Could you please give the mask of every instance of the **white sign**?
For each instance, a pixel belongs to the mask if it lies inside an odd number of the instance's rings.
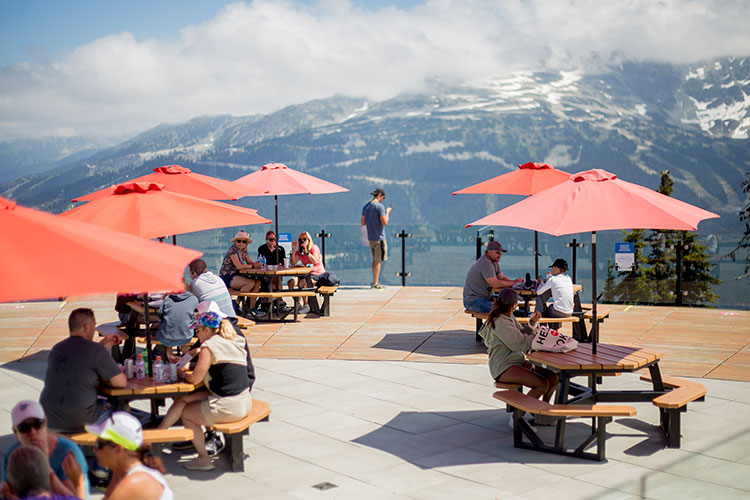
[[[634,243],[619,242],[615,244],[615,269],[621,272],[632,271],[635,263]]]

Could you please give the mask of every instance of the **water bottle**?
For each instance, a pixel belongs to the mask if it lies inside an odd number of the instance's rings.
[[[549,280],[551,276],[552,276],[551,271],[547,271],[545,281]]]
[[[161,356],[157,356],[153,368],[153,378],[154,382],[159,383],[164,383],[164,365]]]
[[[135,378],[141,380],[146,378],[145,362],[142,354],[139,354],[135,363]]]
[[[145,372],[145,376],[147,377],[152,376],[152,369],[151,371],[152,366],[150,365],[152,365],[151,361],[148,356],[147,349],[143,348],[141,355],[144,361]]]
[[[258,263],[259,261],[261,265],[261,269],[264,270],[267,268],[266,262],[266,258],[264,255],[260,254],[258,256]]]

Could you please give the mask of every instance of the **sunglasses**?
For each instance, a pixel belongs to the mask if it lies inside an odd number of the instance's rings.
[[[276,238],[267,238],[267,241],[276,241]]]
[[[302,243],[307,241],[307,239],[302,238],[304,239],[299,239],[298,242]]]
[[[240,239],[236,240],[235,239],[236,243],[240,243],[247,244],[248,242],[248,240],[238,240]]]
[[[97,439],[95,444],[95,448],[98,450],[102,450],[103,449],[107,446],[118,446],[113,442],[108,440],[98,439]]]
[[[16,426],[17,431],[23,434],[29,433],[32,427],[36,430],[39,430],[44,424],[46,420],[35,419],[28,422],[23,422]]]

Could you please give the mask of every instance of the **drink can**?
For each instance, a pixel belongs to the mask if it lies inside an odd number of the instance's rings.
[[[125,360],[124,367],[126,376],[128,379],[132,379],[134,374],[133,371],[133,361],[130,357]]]
[[[174,363],[170,363],[169,367],[170,373],[169,377],[171,382],[175,382],[178,380],[177,371],[177,365]]]

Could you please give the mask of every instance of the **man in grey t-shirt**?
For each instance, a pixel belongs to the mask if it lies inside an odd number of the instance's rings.
[[[208,270],[205,262],[201,259],[195,259],[189,265],[189,271],[191,279],[189,286],[189,291],[197,297],[199,302],[208,301],[215,301],[222,313],[229,317],[235,318],[236,316],[232,300],[226,285],[221,278]]]
[[[120,341],[116,334],[107,335],[98,343],[93,341],[96,325],[94,313],[91,309],[80,308],[72,311],[68,319],[69,337],[55,345],[50,351],[44,386],[40,396],[40,402],[46,415],[49,429],[60,432],[83,432],[85,424],[95,422],[104,410],[103,400],[97,400],[97,388],[103,384],[119,388],[126,387],[127,379],[113,359],[108,349]]]
[[[361,225],[366,226],[368,239],[372,258],[372,273],[373,277],[371,287],[375,289],[382,289],[386,287],[379,282],[379,276],[381,268],[382,262],[387,260],[387,244],[385,236],[385,226],[388,226],[391,207],[385,208],[383,204],[386,195],[384,190],[378,187],[371,193],[374,198],[363,207],[361,218]]]
[[[498,241],[491,241],[488,245],[485,254],[472,265],[467,274],[463,291],[463,297],[464,307],[468,310],[488,313],[492,308],[492,302],[490,296],[493,288],[507,288],[524,280],[520,278],[514,279],[506,277],[501,271],[498,264],[502,254],[506,251]]]

